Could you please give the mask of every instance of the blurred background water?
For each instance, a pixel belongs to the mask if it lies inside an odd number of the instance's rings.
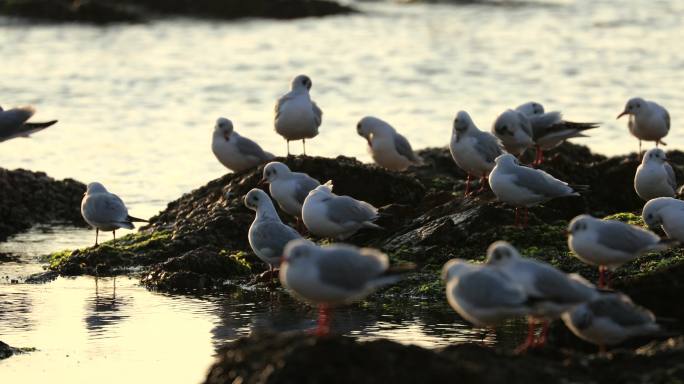
[[[306,72],[313,80],[312,96],[325,112],[320,135],[309,144],[309,154],[324,156],[348,155],[369,162],[364,140],[355,134],[355,124],[363,115],[381,116],[409,138],[415,149],[448,144],[453,116],[460,109],[470,112],[479,128],[488,130],[498,113],[532,99],[564,112],[569,120],[602,122],[602,127],[591,132],[592,138],[575,140],[607,155],[636,151],[637,141],[628,134],[625,121],[614,120],[628,98],[638,95],[660,102],[669,109],[673,122],[667,149],[681,148],[683,136],[678,124],[683,111],[684,57],[682,53],[684,2],[633,0],[571,0],[546,2],[505,2],[499,5],[399,4],[383,2],[357,3],[362,14],[292,21],[250,20],[222,22],[176,19],[143,24],[106,26],[27,24],[0,18],[0,106],[33,104],[39,108],[35,120],[60,119],[59,124],[29,138],[0,143],[0,167],[41,170],[56,178],[72,177],[84,182],[100,181],[126,201],[133,216],[149,217],[165,207],[169,201],[227,172],[210,153],[211,132],[217,116],[231,117],[237,130],[278,155],[285,155],[285,142],[273,131],[273,105],[295,75]],[[268,298],[219,296],[204,297],[172,296],[148,292],[131,279],[118,278],[115,293],[112,280],[101,280],[96,291],[93,278],[62,279],[45,285],[9,284],[41,269],[37,256],[56,250],[91,245],[94,232],[81,229],[43,227],[0,244],[0,253],[11,253],[17,260],[0,264],[0,339],[13,345],[38,347],[40,351],[0,362],[0,377],[35,382],[51,378],[75,381],[140,381],[140,377],[168,382],[198,382],[202,377],[216,346],[257,329],[293,330],[312,326],[316,313],[288,300],[273,307]],[[339,331],[368,338],[383,337],[433,347],[480,336],[450,313],[431,310],[429,305],[416,300],[416,307],[398,315],[364,308],[342,311]],[[170,327],[155,329],[162,321]]]

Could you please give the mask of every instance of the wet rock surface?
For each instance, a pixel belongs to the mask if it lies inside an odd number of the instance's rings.
[[[248,1],[238,0],[125,0],[121,1],[105,0],[21,0],[0,0],[0,15],[25,18],[50,22],[82,22],[100,24],[127,22],[140,22],[165,16],[178,16],[214,19],[235,19],[249,17],[284,19],[352,13],[354,9],[331,0],[252,0]]]
[[[675,338],[649,344],[633,351],[618,350],[604,356],[561,350],[541,350],[523,355],[514,355],[510,352],[475,344],[459,344],[440,350],[429,350],[416,346],[400,344],[386,340],[359,342],[352,338],[339,336],[319,338],[297,334],[254,336],[240,339],[221,350],[216,361],[210,369],[205,384],[244,383],[250,384],[281,383],[438,383],[447,382],[470,383],[620,383],[674,383],[684,381],[684,338]]]
[[[72,179],[58,181],[41,172],[34,172],[21,169],[11,170],[0,168],[0,241],[4,241],[10,236],[28,229],[36,224],[63,223],[80,226],[86,226],[80,214],[80,203],[86,189],[85,185]]]

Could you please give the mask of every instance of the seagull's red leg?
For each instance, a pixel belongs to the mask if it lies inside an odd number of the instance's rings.
[[[525,207],[523,208],[524,216],[522,227],[524,228],[527,227],[528,223],[528,207]]]
[[[471,176],[469,173],[467,176],[466,186],[465,195],[466,196],[470,195],[470,188]]]
[[[319,310],[318,327],[316,331],[316,336],[324,336],[328,335],[329,331],[329,307],[324,304],[319,305]]]
[[[97,248],[98,244],[98,240],[99,230],[100,229],[96,228],[96,238],[95,245]]]
[[[306,155],[305,143],[305,139],[302,139],[303,143],[303,154]]]
[[[641,161],[642,159],[642,142],[640,138],[639,140],[639,146],[638,157],[638,161]]]
[[[604,288],[606,284],[605,283],[604,266],[600,265],[599,268],[599,276],[598,287],[600,288]]]
[[[535,336],[535,321],[532,317],[528,317],[528,333],[526,338],[524,342],[519,346],[515,349],[515,353],[522,353],[527,351],[534,344]]]
[[[606,265],[605,267],[604,265],[605,283],[605,288],[609,288],[611,284],[612,273],[611,272]]]
[[[546,343],[548,335],[549,327],[549,321],[544,319],[541,333],[535,344],[535,347],[543,347]]]
[[[113,239],[116,240],[115,230],[111,232],[113,233]]]
[[[480,179],[480,187],[477,191],[477,193],[481,193],[485,191],[485,186],[487,183],[487,176],[485,176],[483,175]]]
[[[520,216],[519,212],[519,208],[517,206],[515,209],[515,220],[514,224],[516,227],[520,226],[520,222],[519,217]]]

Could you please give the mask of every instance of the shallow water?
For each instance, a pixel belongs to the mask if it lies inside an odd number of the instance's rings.
[[[670,110],[673,124],[667,148],[680,148],[684,140],[677,119],[684,114],[683,79],[684,3],[673,1],[608,1],[575,0],[504,6],[396,5],[377,3],[359,5],[367,12],[359,15],[290,21],[247,20],[229,23],[188,20],[168,20],[139,25],[108,26],[27,25],[0,18],[0,105],[35,104],[39,109],[35,120],[59,118],[60,123],[28,140],[19,139],[0,144],[0,167],[42,170],[55,177],[102,182],[127,201],[132,215],[147,217],[164,208],[167,202],[225,173],[208,147],[215,118],[222,115],[233,119],[237,130],[277,154],[284,154],[286,144],[271,129],[274,98],[286,91],[291,76],[307,72],[314,81],[312,95],[325,112],[320,135],[309,144],[310,154],[332,156],[343,154],[369,161],[363,140],[354,134],[355,123],[364,115],[372,114],[387,120],[409,138],[415,148],[447,145],[456,110],[468,110],[480,127],[486,130],[499,112],[528,100],[538,100],[551,109],[562,109],[568,119],[605,123],[580,142],[611,155],[636,150],[636,142],[627,132],[624,121],[614,121],[627,99],[635,94],[658,100]],[[105,382],[200,382],[216,348],[228,341],[257,330],[297,330],[313,326],[316,313],[281,294],[275,302],[261,292],[250,295],[179,296],[149,292],[128,278],[109,279],[76,278],[35,285],[21,283],[26,276],[43,270],[37,256],[56,250],[93,244],[91,230],[44,226],[0,244],[0,254],[12,254],[14,262],[0,262],[0,340],[19,347],[36,347],[39,351],[0,362],[0,378],[33,381]],[[482,337],[445,308],[446,304],[417,302],[398,313],[360,306],[338,311],[335,322],[337,331],[367,339],[382,337],[432,347]],[[516,329],[505,329],[498,337],[488,336],[486,342],[515,343]]]

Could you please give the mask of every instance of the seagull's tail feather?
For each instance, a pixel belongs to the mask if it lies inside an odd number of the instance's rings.
[[[125,221],[123,222],[117,222],[120,228],[130,229],[134,229],[135,227],[133,223],[129,221]]]
[[[665,238],[663,239],[662,239],[652,247],[648,250],[657,251],[661,251],[669,249],[669,248],[678,247],[681,245],[681,242],[675,239]]]
[[[27,122],[22,125],[27,128],[29,130],[38,130],[46,128],[55,124],[59,121],[57,120],[50,120],[52,121],[42,122]]]
[[[149,221],[147,220],[138,218],[128,215],[127,217],[127,221],[132,222],[143,222],[148,223]]]
[[[588,123],[583,123],[567,121],[563,121],[562,125],[567,129],[571,129],[577,131],[584,131],[590,129],[598,128],[600,125],[600,123],[596,123],[592,122]]]
[[[581,185],[569,184],[571,185],[567,185],[575,191],[578,192],[589,192],[590,190],[590,186],[588,185]]]
[[[376,224],[369,221],[367,221],[363,223],[363,227],[366,228],[376,229],[380,230],[384,230],[384,228]]]
[[[413,263],[404,263],[389,267],[382,275],[370,282],[370,285],[375,289],[387,285],[393,284],[403,279],[407,273],[412,272],[417,266]]]

